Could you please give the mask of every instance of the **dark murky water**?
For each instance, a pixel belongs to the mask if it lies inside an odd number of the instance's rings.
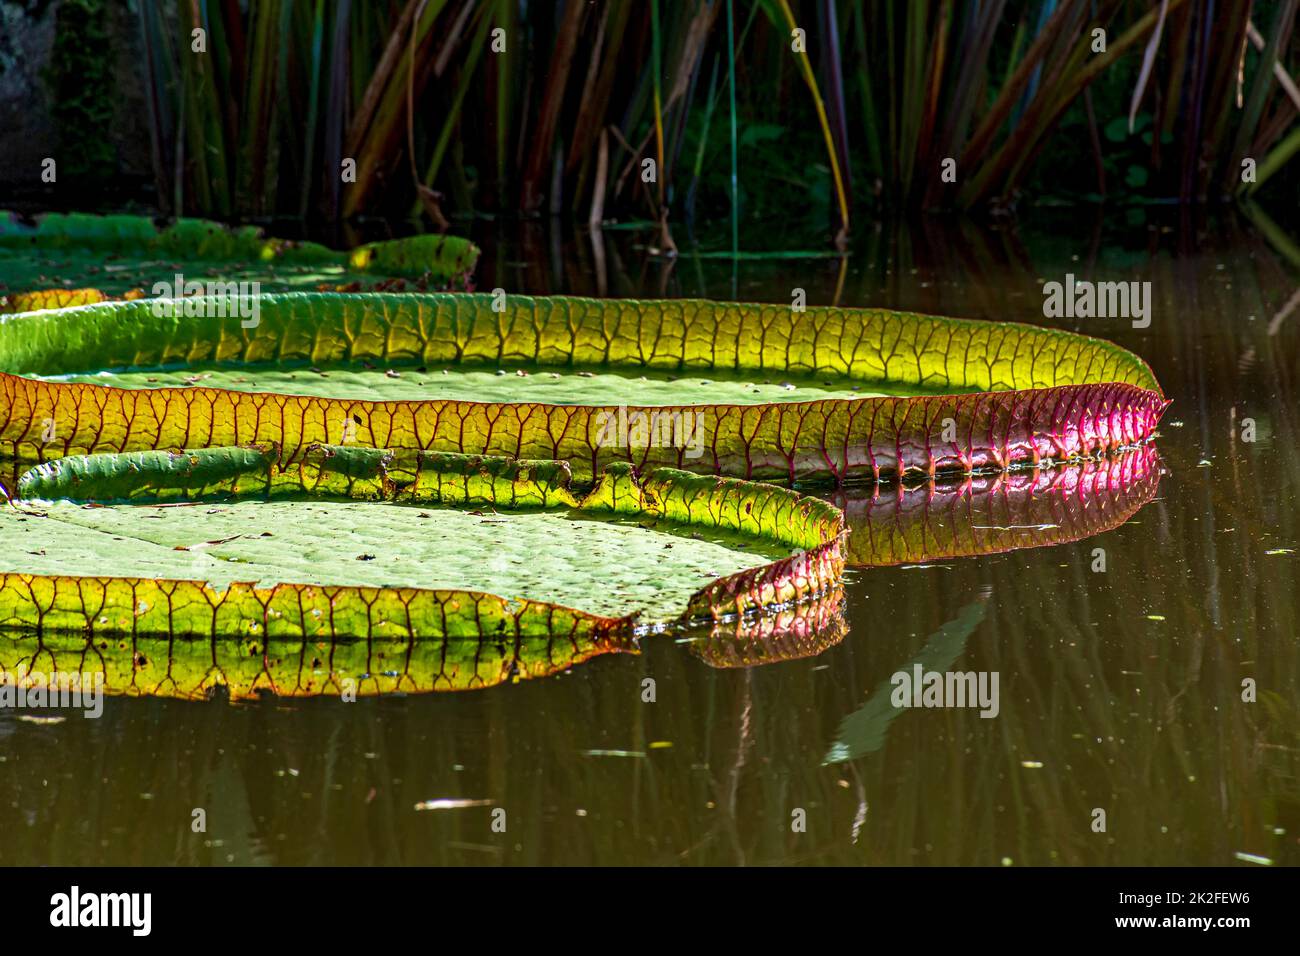
[[[1147,358],[1173,401],[1148,470],[1123,478],[1113,496],[1034,489],[1023,481],[956,491],[926,489],[849,504],[881,535],[904,515],[927,514],[927,547],[947,555],[965,550],[960,533],[1028,546],[1097,531],[1081,540],[987,555],[933,560],[850,572],[844,639],[817,655],[747,668],[714,666],[671,638],[645,641],[643,654],[599,658],[562,676],[474,693],[360,700],[269,700],[247,705],[108,698],[102,719],[36,724],[0,711],[0,863],[915,864],[1230,864],[1300,863],[1300,449],[1300,250],[1269,224],[1127,226],[1124,245],[1077,217],[1068,223],[994,232],[934,225],[903,231],[861,226],[853,259],[780,260],[648,259],[631,232],[554,239],[537,226],[500,243],[487,236],[477,285],[524,292],[790,300],[792,287],[806,288],[809,304],[875,305],[954,315],[1041,323],[1044,281],[1149,279],[1154,297],[1151,327],[1135,330],[1127,319],[1065,320],[1060,324],[1114,340]],[[982,719],[977,709],[880,709],[891,675],[918,662],[939,669],[998,672],[999,714]],[[418,811],[418,802],[456,799],[481,805]],[[207,833],[192,832],[194,809],[207,811]],[[656,702],[642,702],[644,679],[654,678]],[[504,809],[505,833],[493,830],[495,808]],[[1242,701],[1247,678],[1257,699]]]

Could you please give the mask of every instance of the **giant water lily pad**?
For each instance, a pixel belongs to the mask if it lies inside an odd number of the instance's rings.
[[[1109,343],[1060,331],[869,310],[815,309],[686,301],[641,302],[451,294],[301,294],[260,296],[255,328],[225,315],[223,302],[191,302],[182,316],[147,300],[97,304],[12,317],[0,325],[0,358],[6,370],[28,376],[0,378],[0,400],[13,410],[0,435],[18,461],[36,462],[53,455],[277,441],[290,453],[314,443],[342,443],[568,461],[579,480],[588,480],[608,461],[679,467],[746,478],[849,483],[917,473],[995,469],[1115,451],[1149,438],[1167,404],[1145,362]],[[576,380],[603,373],[620,381],[579,393],[573,380],[557,388],[568,401],[546,402],[530,379],[551,374]],[[486,371],[521,385],[469,402],[476,383],[426,383]],[[654,386],[667,376],[681,379],[690,404],[655,405],[670,390]],[[798,400],[770,401],[762,389],[773,382],[807,390]],[[733,382],[720,401],[703,401],[701,393],[716,376]],[[166,375],[188,369],[185,385]],[[877,397],[849,397],[855,388]],[[413,398],[425,387],[434,398]]]
[[[314,445],[297,458],[283,459],[276,445],[63,457],[31,470],[17,483],[21,498],[0,520],[0,629],[79,633],[119,643],[125,637],[244,642],[245,651],[280,660],[276,648],[352,641],[439,642],[452,650],[442,673],[452,690],[547,671],[552,640],[567,641],[564,662],[627,646],[641,627],[760,614],[821,597],[837,584],[842,567],[842,512],[825,502],[777,487],[664,469],[636,473],[629,465],[611,465],[591,488],[575,490],[565,463]],[[485,674],[473,645],[510,647]]]
[[[265,687],[301,694],[386,675],[369,689],[456,689],[553,672],[597,654],[630,649],[654,628],[705,625],[711,638],[695,647],[707,661],[728,666],[812,654],[843,636],[839,583],[846,540],[842,507],[791,490],[791,484],[845,489],[845,508],[879,507],[882,488],[968,476],[967,489],[1023,466],[1091,460],[1138,446],[1151,436],[1167,403],[1142,360],[1109,343],[1063,332],[881,311],[682,301],[646,302],[438,293],[306,293],[86,302],[0,317],[0,476],[12,505],[0,520],[0,623],[12,636],[0,669],[32,672],[43,654],[137,657],[150,665],[109,663],[138,692],[204,693],[216,680],[241,697]],[[238,259],[246,242],[264,258],[325,255],[240,234],[195,233],[195,242],[236,243],[213,254]],[[931,526],[918,539],[847,538],[861,564],[881,563],[886,549],[923,561]],[[1017,547],[1012,530],[949,543],[953,555]],[[147,254],[199,255],[184,237],[139,232]],[[384,245],[348,262],[400,272],[410,250]],[[1116,506],[1064,518],[1063,541],[1124,513]],[[59,245],[47,219],[41,243]],[[1134,487],[1148,471],[1123,473]]]
[[[124,215],[48,214],[30,225],[0,210],[0,311],[16,312],[101,301],[133,295],[151,294],[157,282],[175,286],[178,272],[183,282],[257,283],[263,292],[356,286],[367,287],[399,280],[421,288],[463,287],[478,257],[478,250],[470,241],[454,236],[425,235],[368,244],[344,253],[317,243],[266,238],[255,226],[232,228],[206,220],[182,219],[161,229],[146,217]]]
[[[611,467],[591,490],[575,495],[566,464],[322,446],[284,463],[274,446],[67,457],[24,474],[17,488],[24,504],[1,517],[0,567],[17,565],[51,577],[75,566],[82,577],[172,578],[183,575],[218,590],[246,582],[263,591],[282,585],[325,587],[345,582],[354,587],[493,592],[576,608],[588,614],[660,624],[712,609],[701,598],[720,592],[717,583],[769,562],[781,568],[797,553],[808,567],[766,595],[744,589],[715,608],[723,613],[810,595],[835,581],[843,517],[832,505],[779,488],[662,469],[636,474],[626,465]],[[207,619],[188,619],[169,610],[166,630],[210,630]],[[439,633],[446,623],[384,620],[408,634]],[[139,629],[139,613],[128,624],[109,615],[87,616],[89,627]],[[47,615],[17,623],[45,623]]]
[[[200,698],[221,689],[237,700],[268,691],[283,695],[411,693],[484,687],[512,679],[553,675],[595,657],[635,650],[645,630],[614,621],[603,627],[560,629],[583,619],[551,616],[542,627],[514,631],[436,636],[299,636],[95,633],[93,629],[0,629],[0,675],[32,683],[58,671],[102,675],[109,693]],[[1019,548],[1049,546],[1117,528],[1153,497],[1159,484],[1159,458],[1149,445],[1108,460],[1077,462],[1052,468],[835,495],[831,499],[847,512],[847,559],[860,567],[945,560]],[[703,627],[685,631],[690,651],[712,667],[753,667],[817,655],[835,645],[847,634],[840,589],[834,585],[812,599],[770,608],[761,614],[721,614]],[[199,542],[191,553],[168,552],[175,572],[220,543]],[[172,509],[183,513],[215,506],[209,501]],[[593,563],[578,559],[571,570],[589,573]],[[604,596],[571,592],[562,596],[580,601]],[[47,468],[43,482],[57,481],[60,473]],[[147,515],[158,505],[136,505]],[[510,511],[495,511],[493,519],[509,517]],[[300,504],[314,508],[320,497]],[[539,499],[515,496],[514,503]],[[250,510],[263,504],[244,502]]]

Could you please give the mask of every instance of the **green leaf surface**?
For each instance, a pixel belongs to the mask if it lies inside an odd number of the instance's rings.
[[[232,228],[204,220],[182,219],[160,230],[149,218],[125,215],[46,214],[32,227],[0,210],[0,296],[44,290],[96,290],[111,298],[135,291],[151,295],[157,282],[174,284],[179,272],[186,282],[258,282],[264,291],[312,290],[324,286],[375,285],[395,278],[439,286],[462,285],[477,260],[478,250],[471,242],[457,237],[425,235],[368,244],[346,253],[315,243],[266,238],[255,226]]]
[[[235,369],[209,363],[196,363],[185,368],[108,371],[56,376],[31,376],[49,381],[133,388],[185,388],[195,386],[235,391],[383,401],[436,401],[584,405],[675,406],[701,404],[754,404],[876,397],[888,394],[928,394],[917,387],[902,385],[885,389],[854,385],[842,379],[820,379],[802,374],[773,377],[727,374],[689,375],[647,370],[643,375],[596,370],[556,370],[542,366],[508,364],[497,370],[450,366],[420,371],[400,364],[386,369],[343,364]]]
[[[531,512],[341,501],[246,501],[179,506],[119,505],[89,508],[67,502],[41,504],[38,515],[0,514],[0,570],[49,575],[66,574],[197,580],[220,586],[247,581],[266,588],[281,583],[479,591],[564,605],[610,618],[637,614],[645,621],[672,621],[679,617],[693,594],[714,580],[790,554],[791,549],[715,529],[705,532],[665,522],[592,515],[571,510]]]

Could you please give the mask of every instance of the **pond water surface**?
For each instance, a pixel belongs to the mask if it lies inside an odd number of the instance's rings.
[[[1300,863],[1300,269],[1300,251],[1269,223],[1126,223],[1119,243],[1088,214],[996,231],[930,224],[908,229],[861,224],[850,259],[682,257],[674,263],[648,258],[636,233],[553,235],[541,226],[477,231],[485,251],[476,286],[530,293],[787,301],[802,287],[810,305],[838,303],[1057,325],[1111,339],[1145,357],[1173,401],[1154,448],[1126,472],[1046,490],[1031,479],[841,499],[869,535],[854,544],[893,564],[848,572],[843,628],[798,635],[747,668],[745,653],[710,653],[671,637],[644,639],[642,653],[600,657],[559,676],[476,692],[363,698],[268,699],[249,704],[109,697],[101,718],[37,722],[0,710],[0,864],[1195,864],[1251,866]],[[882,704],[894,673],[922,668],[998,674],[997,715],[982,717],[978,707],[899,710]],[[1150,281],[1150,327],[1123,318],[1045,320],[1043,285],[1070,275],[1098,281]],[[194,809],[206,810],[206,833],[193,830]]]

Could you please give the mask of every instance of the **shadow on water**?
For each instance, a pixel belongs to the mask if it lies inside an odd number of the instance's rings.
[[[983,232],[970,225],[865,229],[850,259],[648,259],[636,233],[558,234],[533,225],[475,237],[485,249],[476,285],[522,292],[788,300],[801,287],[809,304],[869,305],[1066,327],[1112,339],[1148,359],[1172,401],[1158,440],[1115,475],[1107,468],[898,490],[843,501],[856,527],[849,554],[870,567],[851,570],[829,628],[773,633],[770,641],[644,640],[642,654],[604,657],[552,678],[471,694],[262,701],[234,705],[110,698],[101,719],[39,723],[0,713],[0,863],[481,863],[1231,864],[1300,863],[1300,651],[1297,647],[1300,321],[1300,271],[1280,227],[1244,222],[1126,224],[1142,244],[1116,242],[1101,219]],[[875,712],[895,673],[923,667],[999,674],[1000,702],[996,718],[969,707]],[[1043,319],[1043,284],[1077,279],[1151,281],[1150,326],[1119,319]],[[457,809],[416,811],[416,804],[441,798],[491,802]],[[207,810],[207,832],[192,832],[193,809]]]

